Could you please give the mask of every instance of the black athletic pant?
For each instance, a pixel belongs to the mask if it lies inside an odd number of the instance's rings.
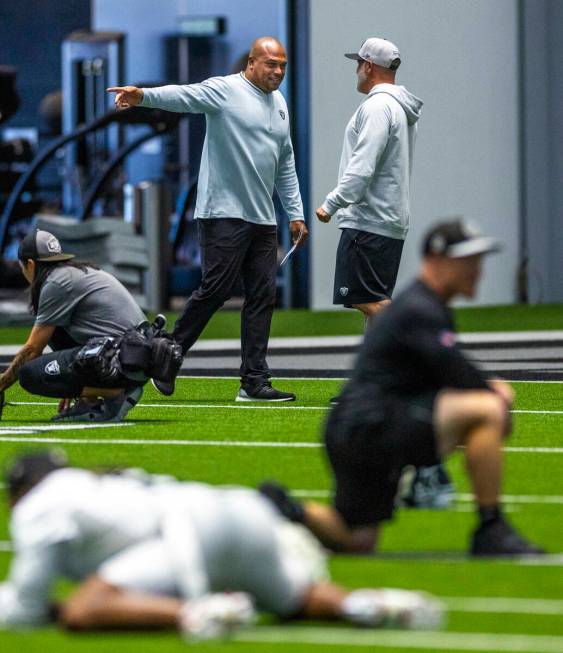
[[[72,398],[80,396],[84,387],[88,386],[99,387],[99,384],[95,383],[93,378],[87,378],[83,375],[78,375],[73,369],[72,364],[81,346],[68,349],[63,349],[42,355],[35,359],[24,364],[19,371],[19,381],[21,386],[30,393],[53,398]]]
[[[49,342],[50,347],[55,351],[42,355],[24,364],[19,371],[19,381],[21,386],[30,393],[43,396],[57,398],[75,398],[80,396],[84,387],[111,387],[128,388],[139,384],[120,376],[112,385],[99,380],[96,375],[75,371],[73,364],[77,354],[84,345],[78,345],[62,328],[58,326]]]
[[[202,262],[202,279],[200,287],[189,298],[182,314],[176,323],[173,334],[182,347],[184,354],[192,347],[214,313],[231,297],[236,283],[241,277],[245,299],[241,314],[241,343],[242,363],[240,368],[241,382],[245,384],[260,384],[269,379],[270,374],[266,359],[270,328],[276,294],[277,226],[259,225],[233,218],[198,219],[198,228]]]

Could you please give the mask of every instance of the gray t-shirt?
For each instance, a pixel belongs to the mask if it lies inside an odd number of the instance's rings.
[[[39,303],[35,324],[62,327],[78,344],[85,344],[90,338],[104,336],[120,336],[127,330],[147,319],[127,289],[114,277],[105,271],[88,268],[86,272],[72,266],[62,265],[53,270],[49,275],[40,292]]]

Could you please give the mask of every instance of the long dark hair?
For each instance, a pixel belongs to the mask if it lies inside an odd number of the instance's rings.
[[[72,260],[52,262],[35,261],[35,275],[29,289],[30,295],[30,310],[33,315],[37,315],[41,290],[50,273],[56,268],[64,266],[72,267],[80,270],[85,273],[88,273],[88,269],[99,269],[98,266],[88,262],[79,261],[70,259]]]

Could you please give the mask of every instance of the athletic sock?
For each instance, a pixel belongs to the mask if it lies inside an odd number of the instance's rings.
[[[500,506],[497,504],[493,506],[479,506],[478,510],[480,519],[481,525],[485,525],[501,520],[503,516]]]

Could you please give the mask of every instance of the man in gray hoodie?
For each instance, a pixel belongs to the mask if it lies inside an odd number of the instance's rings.
[[[333,303],[360,310],[365,316],[366,324],[390,302],[398,271],[403,245],[409,227],[409,187],[415,138],[422,102],[404,87],[395,85],[395,76],[401,60],[398,48],[392,42],[379,38],[368,38],[358,52],[344,55],[357,61],[357,90],[367,96],[351,119],[346,128],[339,170],[339,183],[315,212],[319,220],[326,223],[338,211],[338,226],[342,231],[337,254]]]
[[[397,277],[404,241],[408,230],[410,214],[409,187],[418,121],[423,102],[404,87],[395,85],[395,76],[402,59],[397,46],[385,39],[373,37],[365,40],[358,52],[344,55],[357,61],[357,90],[367,96],[350,120],[346,128],[339,170],[339,183],[315,212],[319,220],[326,223],[338,212],[338,226],[341,230],[336,262],[333,303],[362,311],[367,328],[380,311],[390,304]],[[419,468],[412,479],[405,501],[410,505],[422,507],[443,507],[451,500],[453,489],[446,473],[440,464],[426,468]],[[337,404],[340,397],[333,397],[330,403]]]

